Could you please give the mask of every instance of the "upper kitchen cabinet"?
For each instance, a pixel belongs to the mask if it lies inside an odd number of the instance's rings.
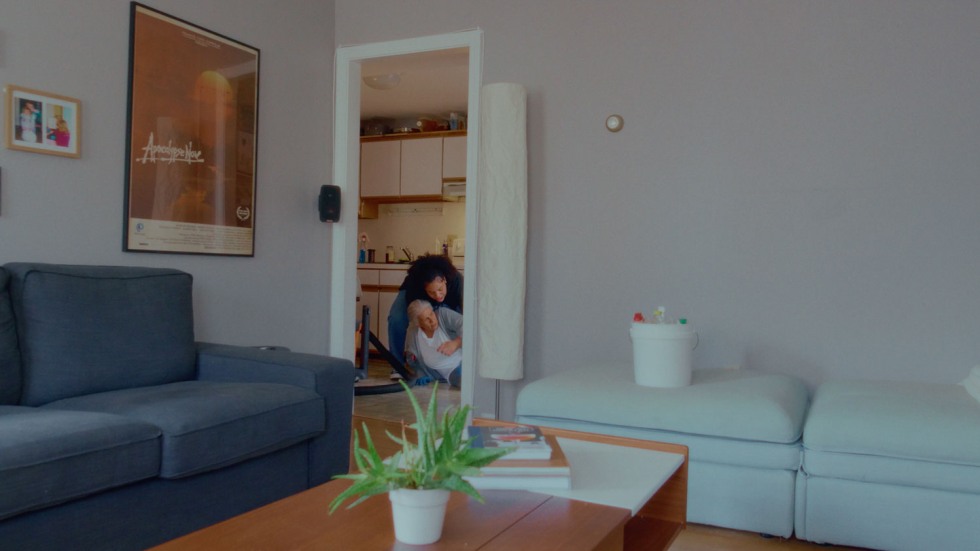
[[[377,197],[396,196],[400,195],[401,141],[374,141],[372,142],[363,142],[361,146],[360,175],[360,197]]]
[[[433,138],[407,139],[401,141],[401,182],[400,193],[402,197],[411,196],[442,195],[442,157],[443,137],[431,137]]]
[[[442,168],[442,175],[443,181],[462,181],[466,179],[467,143],[466,136],[453,136],[444,138],[443,143]]]
[[[363,202],[376,204],[381,203],[453,200],[459,197],[444,197],[444,182],[465,182],[466,164],[466,131],[451,131],[420,134],[376,136],[361,138],[360,196]]]

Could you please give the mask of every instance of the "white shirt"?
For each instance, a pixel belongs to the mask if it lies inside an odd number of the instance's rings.
[[[441,326],[435,331],[431,339],[420,329],[417,333],[417,341],[419,353],[425,366],[438,372],[443,378],[447,378],[452,371],[461,364],[462,352],[460,347],[452,354],[447,356],[438,351],[439,346],[451,340]]]

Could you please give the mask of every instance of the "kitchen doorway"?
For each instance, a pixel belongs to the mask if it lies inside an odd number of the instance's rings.
[[[359,249],[359,184],[361,117],[361,89],[363,76],[380,76],[388,81],[397,80],[398,70],[378,75],[366,73],[375,61],[410,60],[413,55],[446,53],[463,49],[467,58],[467,130],[470,137],[466,142],[465,256],[463,268],[468,277],[464,290],[464,334],[468,336],[463,348],[463,379],[459,402],[473,406],[475,416],[496,417],[496,386],[494,381],[477,378],[475,366],[476,328],[475,303],[476,245],[478,241],[477,165],[478,147],[479,97],[482,69],[482,31],[474,30],[450,34],[338,48],[336,58],[334,157],[334,183],[341,187],[343,195],[341,221],[333,226],[332,249],[331,322],[329,354],[353,359],[354,323],[359,314],[355,306]],[[376,317],[380,322],[386,320],[387,312],[377,311]]]

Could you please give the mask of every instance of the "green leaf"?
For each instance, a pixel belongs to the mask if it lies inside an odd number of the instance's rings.
[[[484,498],[479,493],[469,482],[457,476],[447,480],[445,488],[454,491],[459,491],[475,499],[481,503],[485,502]]]
[[[482,502],[483,499],[474,487],[462,477],[480,475],[480,468],[509,453],[509,449],[471,448],[472,439],[467,437],[466,428],[470,410],[469,406],[448,408],[442,416],[438,415],[438,383],[434,385],[431,397],[424,411],[408,385],[401,381],[416,417],[415,422],[408,425],[402,424],[400,436],[385,430],[388,438],[400,447],[399,451],[386,460],[379,455],[366,424],[362,424],[364,447],[358,431],[354,434],[354,456],[357,472],[339,475],[333,478],[353,480],[352,485],[330,502],[330,513],[351,497],[360,496],[347,507],[353,507],[373,495],[400,488],[443,489],[461,492]],[[405,434],[408,429],[416,431],[414,441]]]

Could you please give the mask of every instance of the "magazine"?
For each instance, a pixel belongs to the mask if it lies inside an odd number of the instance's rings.
[[[543,437],[551,448],[551,457],[547,460],[510,459],[512,453],[481,468],[481,476],[465,477],[476,489],[521,489],[525,490],[564,489],[571,489],[571,471],[570,466],[557,440],[552,436]]]
[[[513,426],[468,426],[469,435],[473,440],[470,446],[488,448],[511,448],[515,450],[504,457],[508,460],[547,460],[551,458],[552,449],[537,427],[525,425],[517,425]]]

